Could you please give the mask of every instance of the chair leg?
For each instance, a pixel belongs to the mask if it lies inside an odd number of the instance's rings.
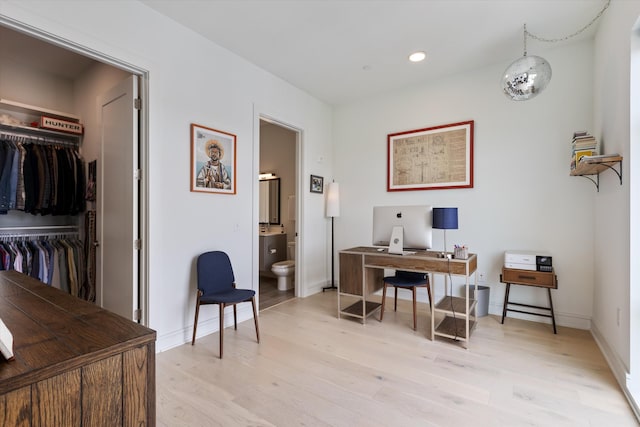
[[[398,287],[395,287],[394,302],[394,311],[397,311],[397,302],[398,296],[397,298],[398,292]]]
[[[237,308],[236,310],[237,304],[235,304],[233,305],[234,323],[234,329],[237,330]]]
[[[253,314],[257,340],[258,344],[260,341],[259,330],[257,313],[256,308],[255,297],[252,297],[251,303],[252,303]]]
[[[428,295],[430,306],[434,305],[433,304],[432,300],[431,289],[430,282],[427,282],[427,289]]]
[[[383,291],[381,308],[379,321],[381,322],[383,318],[385,307],[386,297],[387,285],[385,282],[383,285]]]
[[[416,300],[416,292],[417,288],[414,286],[413,288],[412,286],[413,304],[413,327],[414,331],[417,330],[417,320],[416,307],[417,309]]]
[[[224,320],[224,304],[220,302],[219,307],[219,324],[220,322],[219,329],[219,356],[221,360],[223,356],[223,342]]]
[[[194,345],[196,337],[196,332],[198,319],[199,313],[200,302],[199,301],[199,296],[196,305],[195,317],[193,333],[192,342],[191,344]]]

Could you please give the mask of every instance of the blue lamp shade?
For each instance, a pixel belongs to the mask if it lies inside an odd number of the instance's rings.
[[[433,218],[432,227],[436,229],[458,229],[458,208],[448,207],[446,208],[433,208]]]

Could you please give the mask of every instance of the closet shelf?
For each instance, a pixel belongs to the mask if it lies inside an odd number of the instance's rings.
[[[22,103],[2,98],[0,98],[0,109],[33,115],[48,115],[63,119],[71,119],[75,121],[79,121],[80,117],[76,115],[69,113],[40,107]]]
[[[0,132],[3,130],[9,132],[15,132],[16,134],[25,135],[41,138],[58,138],[63,139],[67,141],[74,141],[76,144],[80,139],[82,135],[77,135],[68,133],[45,129],[27,126],[9,125],[0,123]]]
[[[4,123],[0,123],[0,131],[11,132],[32,137],[43,138],[56,138],[67,141],[71,141],[75,144],[79,143],[80,139],[82,135],[62,132],[52,129],[45,129],[26,125],[23,123],[39,122],[43,115],[74,122],[79,122],[80,118],[73,114],[26,104],[6,99],[0,98],[0,113],[8,113],[24,124],[23,125]]]

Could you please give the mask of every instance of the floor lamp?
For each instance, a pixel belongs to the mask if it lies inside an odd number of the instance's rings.
[[[446,233],[446,229],[458,229],[458,208],[449,207],[445,208],[433,208],[433,218],[432,227],[435,229],[444,229],[444,250],[442,256],[446,258],[447,256]]]
[[[338,289],[335,285],[334,264],[334,218],[340,216],[339,184],[335,182],[332,182],[328,184],[327,192],[326,211],[326,216],[331,218],[331,286],[325,287],[323,288],[323,292],[328,289]]]

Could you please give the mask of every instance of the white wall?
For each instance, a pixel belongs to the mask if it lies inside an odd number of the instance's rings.
[[[544,250],[551,253],[560,285],[553,295],[557,322],[562,325],[588,328],[592,310],[594,245],[593,230],[594,218],[592,201],[596,193],[595,185],[583,178],[569,176],[570,146],[573,132],[577,130],[593,131],[592,116],[592,42],[586,41],[567,47],[541,52],[532,44],[528,52],[543,55],[552,65],[553,77],[545,92],[528,102],[512,102],[503,95],[498,83],[507,63],[452,76],[426,84],[336,108],[334,120],[335,175],[341,186],[341,216],[336,222],[336,248],[341,248],[371,243],[372,205],[429,204],[436,206],[457,206],[459,210],[459,229],[447,231],[447,244],[467,244],[472,252],[478,254],[478,272],[484,272],[491,289],[490,313],[501,314],[505,285],[498,283],[504,251],[512,249]],[[468,189],[386,192],[387,150],[387,134],[457,122],[475,120],[474,158],[474,188]],[[511,290],[512,300],[547,306],[547,292],[535,288],[516,286]],[[443,232],[434,229],[434,248],[443,246]]]
[[[38,71],[22,64],[16,63],[3,59],[0,75],[0,94],[2,98],[23,103],[66,113],[75,113],[75,108],[73,103],[74,95],[73,80]]]
[[[637,350],[640,341],[637,331],[640,320],[640,289],[637,257],[640,238],[637,233],[638,211],[638,159],[631,156],[637,152],[638,137],[637,132],[640,128],[640,110],[637,100],[639,94],[638,23],[640,12],[640,2],[634,1],[615,1],[603,17],[595,42],[594,67],[594,119],[596,135],[604,141],[607,152],[617,152],[624,157],[623,182],[621,187],[614,174],[603,175],[601,190],[594,202],[595,219],[594,228],[596,232],[594,305],[593,312],[593,331],[619,382],[624,387],[635,389],[636,401],[640,398],[640,358],[637,353],[631,359],[633,344]],[[634,64],[632,69],[632,37],[635,39]]]
[[[258,155],[254,132],[258,114],[265,114],[304,130],[302,174],[307,176],[312,157],[331,158],[331,109],[321,102],[135,1],[104,2],[94,1],[2,1],[0,5],[0,14],[149,71],[149,225],[149,284],[150,326],[158,332],[157,349],[162,350],[187,341],[192,330],[195,299],[195,258],[199,253],[213,249],[225,249],[231,257],[239,286],[257,289],[258,279],[257,245]],[[237,134],[237,196],[189,192],[189,123],[196,123]],[[301,256],[325,259],[327,222],[317,200],[303,192],[304,222],[301,226]],[[319,262],[309,262],[300,281],[310,288],[327,283],[326,268]],[[214,307],[204,307],[200,316],[199,334],[204,334],[218,329]],[[331,176],[331,165],[325,162],[318,173]],[[246,319],[250,313],[244,310],[239,314]]]

